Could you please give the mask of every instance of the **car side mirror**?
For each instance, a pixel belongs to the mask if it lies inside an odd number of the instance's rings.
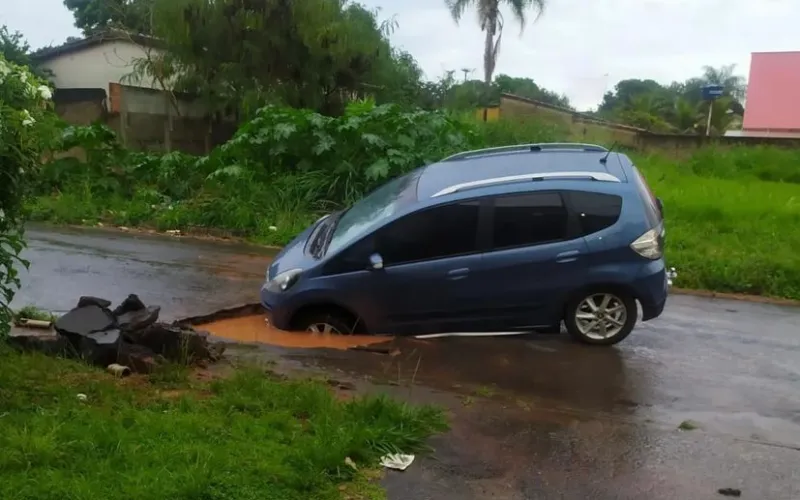
[[[661,198],[656,198],[656,203],[659,211],[662,215],[663,217],[663,202]]]
[[[369,268],[372,270],[380,270],[384,268],[384,262],[382,256],[378,253],[374,253],[369,256]]]

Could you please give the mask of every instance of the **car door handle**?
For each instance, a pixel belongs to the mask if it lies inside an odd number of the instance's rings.
[[[459,269],[454,269],[447,272],[448,279],[453,280],[458,280],[466,278],[469,273],[470,269],[468,268],[457,268]]]
[[[573,250],[569,251],[562,252],[556,255],[556,263],[568,263],[573,262],[577,260],[580,254],[580,250]]]

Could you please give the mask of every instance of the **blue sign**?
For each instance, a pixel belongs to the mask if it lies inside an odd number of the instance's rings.
[[[724,89],[723,85],[707,85],[702,87],[702,95],[704,100],[713,100],[717,99],[723,95]]]

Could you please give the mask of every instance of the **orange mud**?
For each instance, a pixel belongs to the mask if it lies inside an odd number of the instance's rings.
[[[387,342],[392,338],[388,337],[354,335],[348,336],[320,334],[305,332],[288,332],[280,330],[266,324],[265,317],[260,315],[251,315],[237,318],[225,319],[205,324],[199,327],[216,336],[240,342],[261,343],[296,348],[321,348],[346,349],[355,347]]]

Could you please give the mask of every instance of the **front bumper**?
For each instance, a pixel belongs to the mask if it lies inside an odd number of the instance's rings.
[[[265,283],[261,290],[260,295],[261,303],[265,311],[266,320],[269,325],[282,330],[290,330],[291,316],[288,308],[283,305],[275,293],[268,291]]]

